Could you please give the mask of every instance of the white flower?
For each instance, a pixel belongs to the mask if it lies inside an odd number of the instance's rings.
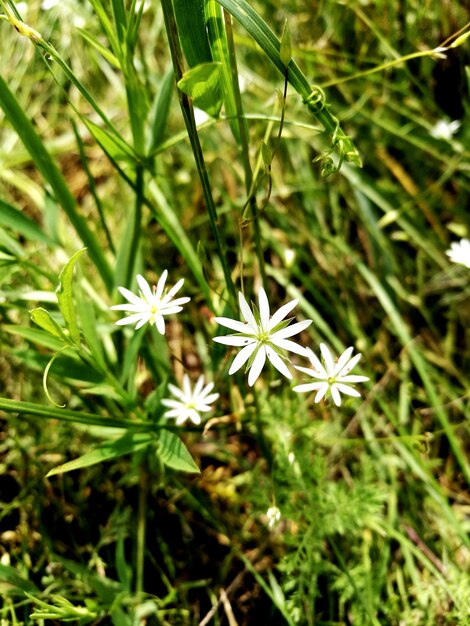
[[[430,132],[431,136],[436,139],[440,139],[450,141],[455,133],[460,129],[461,123],[459,120],[450,121],[450,122],[444,119],[441,119],[431,128]]]
[[[140,297],[123,287],[118,288],[120,293],[128,300],[127,304],[112,305],[111,309],[125,311],[132,314],[123,318],[116,322],[116,325],[121,325],[136,324],[135,329],[140,329],[146,322],[156,326],[161,335],[165,334],[165,326],[164,315],[174,314],[179,312],[183,309],[181,305],[186,303],[191,299],[188,297],[183,297],[172,300],[173,297],[183,284],[185,279],[179,280],[165,295],[164,293],[166,280],[169,272],[165,270],[158,281],[157,286],[153,286],[153,291],[145,279],[141,275],[137,275],[137,281],[140,288]]]
[[[272,529],[277,525],[281,518],[281,512],[278,507],[274,506],[267,509],[266,515],[268,522],[268,526],[271,530]]]
[[[302,392],[317,391],[314,402],[318,403],[326,394],[329,391],[337,407],[341,405],[341,393],[351,396],[359,397],[360,393],[353,388],[350,384],[366,381],[369,377],[357,375],[348,375],[361,358],[361,353],[356,354],[351,360],[353,347],[347,348],[335,363],[332,355],[326,345],[322,343],[320,348],[324,363],[324,366],[311,349],[308,356],[312,364],[313,368],[307,368],[296,365],[297,370],[307,373],[318,381],[299,385],[293,388],[293,391]]]
[[[469,268],[470,268],[470,241],[464,238],[457,242],[453,242],[450,247],[446,252],[452,262],[462,264]]]
[[[201,422],[200,412],[207,412],[211,410],[210,404],[214,402],[219,397],[218,393],[210,393],[214,387],[214,383],[210,383],[204,386],[204,375],[200,376],[192,390],[189,375],[184,374],[183,379],[182,390],[171,384],[168,385],[170,392],[178,399],[164,399],[160,402],[165,406],[170,407],[170,410],[166,411],[163,416],[167,418],[176,418],[176,425],[181,425],[188,419],[198,426]]]
[[[243,295],[239,292],[239,305],[245,322],[238,321],[223,317],[216,317],[215,320],[221,325],[236,331],[238,334],[215,337],[214,341],[230,346],[243,347],[233,361],[229,370],[229,374],[236,373],[246,362],[249,370],[248,383],[251,387],[260,375],[267,358],[280,373],[291,380],[292,376],[283,359],[286,359],[284,351],[290,351],[305,356],[309,355],[307,349],[300,346],[287,338],[300,332],[310,325],[313,320],[306,320],[289,325],[291,320],[284,320],[285,316],[297,305],[298,300],[293,300],[287,303],[271,316],[268,299],[264,289],[260,289],[258,294],[259,310],[253,305],[253,313]]]

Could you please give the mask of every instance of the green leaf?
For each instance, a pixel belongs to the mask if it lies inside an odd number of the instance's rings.
[[[56,335],[52,336],[50,332],[30,327],[25,327],[13,324],[9,325],[2,325],[2,331],[24,338],[26,340],[44,347],[52,351],[59,351],[64,345],[62,336],[58,339]]]
[[[23,595],[24,592],[31,593],[37,593],[37,587],[30,581],[24,578],[11,566],[0,564],[0,593],[3,597],[7,595]]]
[[[195,66],[186,72],[178,83],[178,87],[186,94],[192,98],[194,105],[208,114],[213,117],[217,117],[220,111],[222,104],[222,98],[220,80],[221,65],[218,63],[206,63]]]
[[[132,453],[145,447],[152,443],[155,439],[151,433],[127,433],[118,440],[103,443],[80,457],[74,460],[58,466],[48,472],[47,477],[94,465],[102,462],[108,460]]]
[[[173,469],[190,473],[200,473],[200,471],[186,447],[179,437],[170,431],[162,429],[160,433],[158,451],[159,456],[164,464]]]
[[[230,49],[223,15],[221,6],[214,0],[206,0],[204,6],[205,16],[207,27],[207,33],[211,50],[213,61],[221,63],[221,88],[225,113],[227,117],[233,134],[238,143],[242,136],[242,130],[244,134],[248,134],[247,124],[245,119],[242,114],[241,103],[241,99],[239,99],[239,105],[240,109],[237,108],[237,99],[240,95],[238,85],[233,84],[238,80],[238,73],[236,69],[236,65],[235,54],[231,59]],[[237,78],[234,82],[234,74],[237,74]],[[246,128],[241,130],[241,125]]]
[[[73,291],[72,286],[74,266],[76,262],[85,251],[85,247],[74,254],[63,269],[59,277],[59,285],[56,291],[59,307],[64,319],[66,326],[69,331],[71,339],[78,345],[80,344],[80,332],[77,323],[76,310],[73,298]]]
[[[210,63],[212,60],[211,51],[208,40],[204,12],[204,0],[173,0],[175,14],[181,46],[183,50],[189,67],[191,68],[203,63]]]
[[[30,310],[30,314],[32,321],[45,330],[49,333],[59,338],[64,342],[68,341],[61,327],[60,326],[47,310],[41,307],[39,307],[34,309]]]
[[[102,415],[88,413],[53,407],[47,407],[41,404],[13,400],[0,397],[0,410],[10,413],[15,413],[20,415],[34,415],[42,418],[53,419],[85,425],[98,426],[102,428],[112,428],[133,429],[149,433],[154,426],[149,422],[145,422],[132,419],[116,418],[107,417]]]

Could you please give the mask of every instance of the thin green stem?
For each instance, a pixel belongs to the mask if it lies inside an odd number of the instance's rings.
[[[223,9],[224,20],[227,39],[234,96],[241,143],[241,153],[245,176],[245,185],[246,193],[250,195],[249,200],[250,208],[253,221],[255,248],[263,284],[267,286],[267,278],[264,259],[260,226],[258,219],[258,211],[255,194],[250,194],[250,192],[253,182],[253,172],[251,166],[249,155],[249,143],[248,126],[244,114],[238,79],[238,72],[233,35],[232,19],[229,12]]]

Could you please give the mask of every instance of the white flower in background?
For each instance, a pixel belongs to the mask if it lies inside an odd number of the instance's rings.
[[[284,320],[285,316],[297,305],[298,300],[293,300],[287,303],[271,316],[268,299],[264,289],[260,289],[258,294],[259,310],[254,306],[252,311],[242,293],[239,293],[239,303],[244,322],[222,317],[214,318],[219,324],[237,332],[237,334],[216,337],[212,340],[223,344],[242,348],[233,361],[229,370],[229,374],[236,373],[246,362],[249,371],[248,383],[251,387],[260,375],[267,358],[280,373],[291,380],[292,376],[286,364],[284,351],[289,351],[304,356],[308,356],[308,350],[300,346],[287,338],[300,332],[309,326],[313,320],[306,320],[290,325],[290,319]]]
[[[313,367],[311,368],[296,366],[299,371],[306,373],[317,381],[299,385],[293,388],[293,391],[300,392],[304,392],[317,391],[314,401],[317,403],[329,392],[334,401],[337,406],[341,406],[341,393],[351,396],[360,397],[360,393],[355,390],[350,384],[367,381],[369,377],[358,375],[349,375],[349,373],[359,361],[361,357],[361,353],[356,354],[352,359],[353,347],[347,348],[336,362],[326,345],[321,343],[320,348],[324,363],[324,366],[314,353],[310,349],[308,357]]]
[[[210,117],[205,111],[204,111],[196,107],[194,107],[194,115],[196,126],[202,125],[204,123],[211,118]]]
[[[431,128],[430,132],[431,136],[436,139],[440,139],[450,141],[455,133],[460,129],[461,123],[459,120],[449,121],[444,119],[441,119]]]
[[[281,512],[278,507],[274,506],[272,506],[267,510],[266,515],[268,522],[268,526],[271,530],[272,529],[278,524],[281,518]]]
[[[470,240],[464,238],[457,242],[453,242],[450,247],[446,252],[447,256],[449,257],[452,262],[462,264],[469,268],[470,268]]]
[[[45,11],[55,11],[59,17],[66,19],[73,24],[74,27],[80,28],[84,28],[86,24],[85,16],[78,14],[79,9],[83,14],[84,10],[83,7],[78,3],[71,0],[43,0],[41,4],[41,9]]]
[[[117,321],[115,325],[121,325],[136,324],[135,329],[139,329],[145,324],[156,325],[157,329],[162,335],[165,334],[165,322],[163,316],[177,313],[182,310],[182,304],[187,303],[191,299],[188,297],[182,297],[175,300],[172,299],[184,283],[184,279],[179,280],[165,295],[165,283],[169,272],[166,269],[162,274],[156,286],[151,289],[150,285],[141,275],[137,275],[137,281],[140,288],[140,296],[136,295],[124,287],[118,287],[119,292],[128,300],[127,304],[113,305],[110,309],[124,311],[132,314]]]
[[[164,399],[160,402],[171,409],[164,413],[163,417],[170,418],[176,418],[176,425],[181,425],[188,419],[198,426],[201,422],[201,417],[200,413],[211,411],[210,405],[218,399],[219,393],[211,393],[215,383],[210,383],[204,386],[204,375],[199,377],[193,389],[188,375],[184,374],[183,379],[182,390],[170,383],[168,386],[171,393],[177,399]]]

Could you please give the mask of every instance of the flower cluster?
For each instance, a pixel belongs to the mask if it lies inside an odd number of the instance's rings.
[[[244,366],[247,373],[249,386],[253,386],[268,360],[285,378],[292,379],[288,352],[310,359],[311,367],[293,366],[298,370],[312,377],[314,381],[293,387],[294,392],[305,392],[316,391],[314,401],[319,402],[329,394],[337,406],[341,406],[341,394],[359,397],[359,392],[351,385],[369,380],[366,376],[349,374],[362,357],[360,353],[353,356],[353,347],[347,348],[336,362],[325,344],[319,344],[323,364],[310,348],[303,347],[290,338],[304,331],[313,321],[305,320],[293,323],[293,318],[286,318],[298,304],[298,299],[289,301],[272,314],[266,292],[261,288],[258,293],[258,305],[249,305],[244,295],[239,293],[238,298],[242,321],[226,317],[216,317],[215,322],[235,333],[214,337],[214,342],[241,349],[230,364],[229,375],[236,373]],[[134,325],[137,330],[146,324],[155,325],[159,333],[165,334],[165,321],[164,316],[179,313],[191,298],[185,297],[173,298],[185,282],[180,280],[166,292],[165,285],[169,273],[165,269],[156,285],[152,288],[142,275],[136,275],[140,291],[139,297],[124,287],[119,287],[119,291],[129,303],[111,306],[112,310],[119,310],[131,314],[116,322],[117,325]],[[189,377],[186,373],[183,377],[182,389],[170,384],[169,389],[173,397],[162,400],[162,404],[169,409],[163,415],[167,418],[175,418],[178,426],[189,420],[198,426],[201,422],[201,414],[211,410],[211,405],[219,397],[219,393],[212,393],[214,383],[205,384],[204,376],[200,376],[193,388]]]

